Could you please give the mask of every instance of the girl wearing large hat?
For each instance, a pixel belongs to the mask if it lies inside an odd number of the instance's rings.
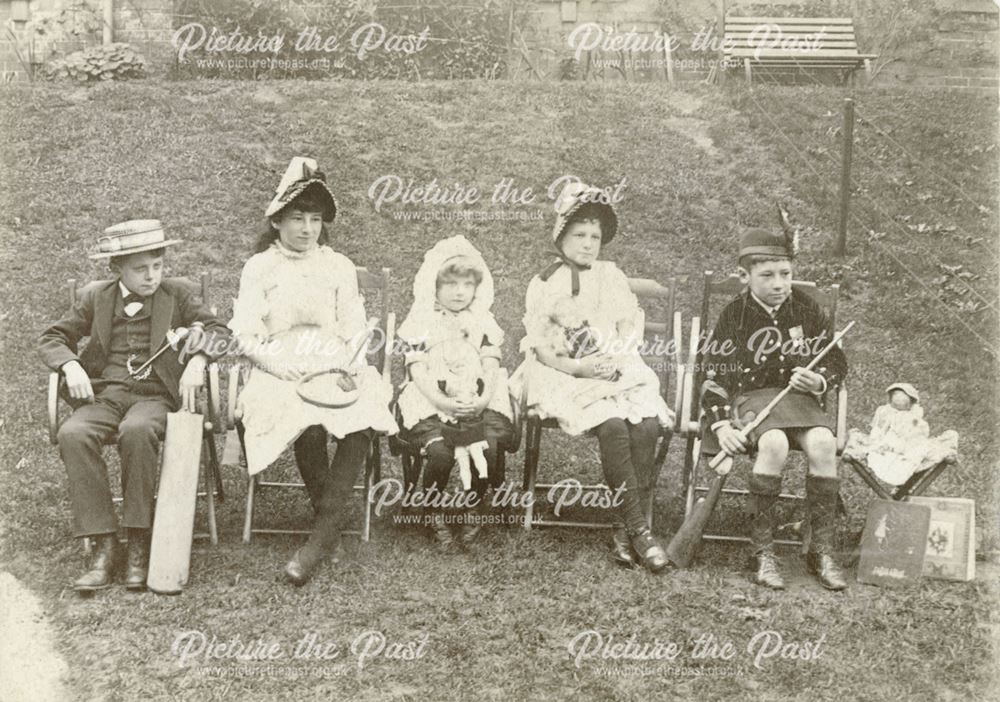
[[[391,389],[363,359],[350,361],[366,332],[366,316],[355,267],[349,259],[331,248],[329,228],[338,212],[335,199],[314,159],[293,158],[265,214],[269,226],[258,242],[257,251],[245,264],[230,326],[253,368],[239,398],[249,474],[253,475],[267,468],[290,444],[316,514],[312,533],[306,545],[297,551],[284,570],[287,578],[296,585],[306,582],[318,566],[338,545],[346,505],[370,448],[372,431],[394,433],[397,427],[390,412]],[[301,400],[295,383],[308,372],[350,362],[359,397],[351,406],[337,408],[321,407]],[[328,435],[334,435],[337,445],[333,460],[328,462]]]
[[[558,258],[530,281],[526,295],[525,336],[520,346],[527,358],[511,380],[515,393],[527,392],[527,406],[542,418],[555,418],[564,432],[574,436],[588,431],[599,440],[602,469],[612,492],[624,486],[620,515],[625,527],[615,532],[612,545],[615,559],[630,566],[640,563],[655,572],[668,565],[665,551],[651,532],[651,491],[655,488],[654,461],[656,442],[662,426],[672,423],[671,413],[661,396],[657,375],[643,362],[638,349],[644,330],[644,314],[623,273],[614,263],[597,259],[603,248],[616,236],[618,225],[617,213],[600,190],[575,182],[565,187],[555,204],[557,216],[552,236]],[[577,341],[584,329],[589,340],[583,352],[579,343],[553,344],[553,337]],[[566,329],[564,309],[576,309],[577,323]]]

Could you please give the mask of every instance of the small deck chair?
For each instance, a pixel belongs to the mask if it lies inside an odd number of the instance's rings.
[[[923,495],[930,486],[948,467],[957,463],[956,459],[950,458],[940,462],[924,471],[917,472],[901,485],[891,491],[887,490],[867,464],[845,453],[842,457],[845,463],[883,500],[905,501],[910,497]]]
[[[377,298],[377,328],[376,337],[385,340],[374,352],[374,362],[387,382],[390,376],[391,350],[395,342],[395,315],[389,311],[389,289],[391,281],[391,269],[383,268],[378,271],[371,271],[364,267],[357,267],[358,286],[367,302]],[[310,534],[309,529],[279,529],[254,526],[255,508],[258,493],[272,489],[295,489],[304,491],[305,485],[300,481],[279,481],[265,480],[262,473],[248,478],[245,515],[242,541],[249,544],[255,534]],[[366,463],[363,482],[354,489],[363,493],[364,497],[362,524],[360,530],[351,530],[343,533],[358,535],[366,542],[370,540],[373,505],[371,498],[374,486],[381,478],[381,442],[379,436],[375,434]],[[227,399],[227,425],[230,430],[236,430],[243,459],[245,464],[245,448],[240,414],[236,408],[239,390],[250,369],[248,364],[235,364],[229,371]]]
[[[630,288],[646,311],[644,338],[648,341],[657,336],[663,340],[664,348],[670,349],[680,325],[680,315],[674,312],[676,280],[672,277],[666,287],[651,279],[629,278]],[[541,483],[537,482],[543,430],[559,428],[555,419],[542,419],[525,406],[528,390],[525,386],[522,393],[520,415],[525,423],[525,448],[523,490],[534,497],[538,491],[549,491],[554,483]],[[523,528],[529,530],[536,526],[554,526],[588,528],[613,528],[619,525],[615,522],[577,521],[536,517],[534,511],[534,499],[526,505]],[[661,394],[666,400],[669,396],[670,356],[665,354],[658,354],[649,358],[660,382]],[[655,470],[658,474],[663,464],[673,432],[678,426],[663,429],[655,460]],[[582,491],[597,492],[609,490],[604,482],[582,486]],[[655,303],[662,305],[663,311],[658,314],[650,310]],[[655,502],[655,484],[650,492],[650,500]],[[680,419],[680,413],[676,411],[676,418]]]
[[[224,493],[214,433],[221,431],[221,398],[219,384],[219,366],[212,362],[206,369],[205,430],[203,436],[205,449],[202,453],[204,488],[196,493],[198,497],[206,499],[208,532],[195,532],[194,539],[208,538],[213,545],[218,544],[215,503],[224,501]],[[56,446],[59,429],[62,423],[63,405],[68,406],[63,395],[65,379],[61,372],[51,372],[49,376],[47,402],[48,433],[51,444]],[[209,274],[202,274],[197,282],[189,278],[169,278],[171,282],[182,285],[201,297],[204,303],[209,304]],[[87,290],[106,284],[110,281],[93,281],[78,289],[76,279],[69,279],[68,284],[70,307],[75,306],[80,296]],[[115,445],[115,438],[113,434],[106,440],[105,445]],[[122,496],[113,496],[114,504],[122,503]],[[84,549],[89,551],[89,539],[84,539]]]
[[[703,294],[700,316],[692,319],[691,347],[686,367],[682,405],[685,419],[679,431],[686,437],[685,458],[682,477],[685,496],[685,516],[690,514],[698,495],[708,491],[708,481],[711,476],[708,462],[713,456],[702,451],[703,414],[698,399],[704,379],[704,343],[700,342],[703,323],[705,340],[709,339],[714,321],[718,318],[721,308],[713,309],[712,301],[721,299],[727,303],[745,290],[738,276],[716,277],[712,271],[705,271],[703,278]],[[847,383],[842,383],[838,386],[828,388],[823,402],[827,412],[835,413],[837,455],[841,455],[846,444]],[[832,285],[828,291],[820,290],[813,282],[795,281],[793,287],[806,293],[824,309],[830,320],[830,339],[835,331],[835,318],[840,286]],[[737,542],[750,542],[747,536],[708,532],[707,528],[702,538],[709,540]],[[808,530],[803,528],[802,538],[775,538],[775,544],[808,547]],[[806,496],[790,492],[783,492],[778,500],[804,503]],[[748,490],[736,487],[725,487],[722,494],[747,496]],[[799,528],[798,521],[778,527],[779,533],[783,527]],[[843,510],[843,502],[838,500],[839,509]]]

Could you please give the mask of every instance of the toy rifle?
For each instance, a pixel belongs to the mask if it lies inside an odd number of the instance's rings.
[[[703,532],[721,494],[728,474],[715,474],[705,497],[701,498],[694,504],[690,513],[671,540],[666,550],[669,558],[678,567],[687,567],[693,559],[702,538]],[[764,421],[773,409],[792,389],[791,381],[787,386],[772,399],[757,415],[753,420],[740,429],[740,434],[744,439]],[[834,337],[832,341],[812,359],[805,369],[811,371],[822,358],[842,339],[855,323],[852,321]],[[725,452],[720,452],[708,464],[715,470],[729,455]]]

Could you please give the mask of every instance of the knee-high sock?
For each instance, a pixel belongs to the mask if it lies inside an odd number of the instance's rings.
[[[811,531],[810,551],[817,553],[831,553],[833,549],[836,526],[836,512],[840,483],[840,478],[824,477],[809,475],[806,480],[806,489]]]
[[[749,492],[747,508],[750,519],[750,531],[749,535],[754,553],[758,553],[773,547],[773,535],[774,505],[780,494],[783,477],[751,473],[748,486]]]

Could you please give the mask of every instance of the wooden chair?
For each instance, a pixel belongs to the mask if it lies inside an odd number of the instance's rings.
[[[647,312],[644,333],[646,340],[658,335],[663,341],[665,348],[669,349],[680,326],[680,315],[674,311],[676,280],[671,278],[667,287],[651,279],[632,278],[628,280],[632,292],[637,295]],[[555,419],[542,419],[525,405],[529,390],[525,387],[522,392],[520,414],[525,420],[525,449],[523,490],[534,497],[538,491],[549,491],[555,483],[541,483],[537,482],[543,430],[559,428]],[[534,515],[535,500],[530,500],[526,507],[523,527],[528,530],[536,526],[555,526],[589,528],[612,528],[618,525],[614,522],[596,522],[541,518]],[[651,360],[658,377],[662,396],[668,398],[670,384],[669,355],[657,354]],[[655,461],[655,470],[658,474],[663,464],[672,435],[677,428],[676,424],[663,430]],[[605,483],[582,485],[582,491],[597,492],[610,490]],[[648,307],[658,301],[664,308],[662,315],[650,314]],[[650,501],[655,502],[655,484],[650,492]]]
[[[389,311],[389,289],[391,281],[391,269],[383,268],[379,271],[371,271],[364,267],[357,267],[358,287],[367,300],[377,297],[377,331],[384,341],[374,352],[374,361],[386,382],[390,382],[391,350],[395,343],[395,315]],[[261,473],[248,478],[245,515],[242,540],[249,544],[255,534],[309,534],[309,529],[279,529],[254,526],[255,507],[259,492],[272,489],[304,489],[304,483],[300,481],[265,480]],[[360,535],[363,541],[370,541],[373,506],[371,498],[374,486],[381,478],[381,444],[379,436],[375,434],[366,463],[363,482],[354,489],[363,493],[365,501],[361,528],[343,533]],[[237,432],[244,461],[246,455],[240,414],[236,408],[239,388],[248,376],[250,368],[248,364],[235,364],[229,371],[227,399],[227,427]]]
[[[207,392],[204,412],[205,420],[202,480],[205,488],[197,492],[197,497],[206,499],[208,532],[195,532],[194,539],[208,538],[213,545],[218,543],[215,503],[224,501],[224,493],[214,433],[221,431],[221,400],[219,384],[219,367],[215,362],[206,367],[206,384]],[[57,445],[58,432],[62,422],[63,405],[69,406],[64,397],[65,379],[61,372],[51,372],[49,376],[47,400],[47,413],[49,438],[52,445]],[[182,285],[195,294],[199,294],[203,303],[209,304],[209,274],[202,274],[197,282],[189,278],[169,278],[171,282]],[[79,298],[85,291],[108,284],[110,281],[93,281],[78,289],[76,279],[70,279],[68,283],[70,307],[75,306]],[[105,440],[105,445],[115,445],[116,441],[113,433]],[[122,501],[122,496],[114,496],[113,501],[119,505]],[[84,548],[89,550],[89,540],[85,539]]]
[[[726,66],[731,67],[743,66],[747,84],[752,83],[752,67],[786,70],[815,68],[843,70],[845,82],[859,67],[864,67],[867,75],[871,76],[871,62],[879,56],[859,53],[853,18],[763,17],[746,17],[727,15],[725,21],[723,52]]]
[[[679,431],[686,438],[685,457],[682,476],[685,495],[685,516],[690,515],[698,494],[707,492],[711,469],[706,466],[713,455],[702,451],[703,413],[697,399],[705,379],[703,346],[701,342],[701,320],[716,320],[719,310],[713,310],[712,300],[721,298],[728,302],[746,289],[736,274],[718,279],[711,271],[705,271],[703,281],[703,294],[700,316],[692,318],[691,347],[683,387],[683,420]],[[846,428],[847,392],[846,383],[842,382],[839,386],[828,388],[823,401],[827,411],[835,415],[837,455],[841,455],[846,444],[847,433]],[[830,339],[835,331],[835,320],[839,291],[839,285],[832,285],[828,291],[820,290],[813,282],[795,281],[792,287],[806,293],[824,309],[830,321]],[[702,538],[709,540],[737,542],[749,542],[746,536],[708,532],[707,528]],[[805,546],[809,542],[807,529],[801,539],[776,539],[775,544]],[[778,499],[800,503],[805,501],[804,495],[784,491]],[[747,496],[748,491],[743,488],[725,487],[722,494]],[[785,526],[797,527],[799,523],[791,523]],[[710,332],[704,335],[707,341]]]

